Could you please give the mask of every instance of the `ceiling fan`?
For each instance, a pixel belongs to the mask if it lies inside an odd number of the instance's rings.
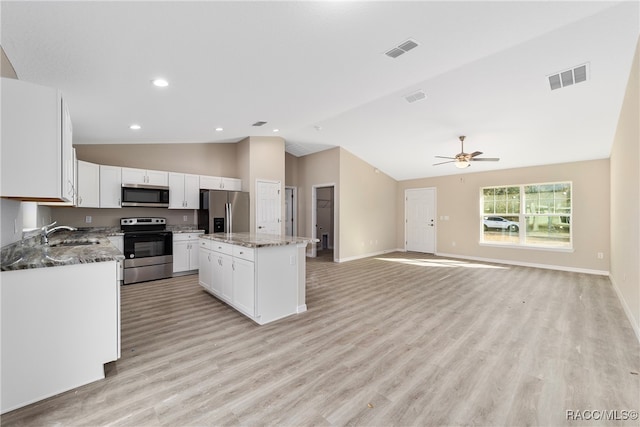
[[[476,151],[472,153],[464,153],[464,144],[465,136],[461,136],[459,137],[461,144],[461,152],[455,155],[455,157],[435,156],[436,158],[449,159],[450,160],[434,164],[434,166],[443,164],[448,163],[455,163],[456,168],[465,168],[470,166],[470,162],[475,161],[499,161],[499,158],[477,158],[476,156],[483,154],[482,152]]]

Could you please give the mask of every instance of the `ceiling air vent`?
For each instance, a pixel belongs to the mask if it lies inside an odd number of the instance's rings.
[[[255,122],[252,126],[256,126],[257,127],[265,125],[268,122],[264,121],[259,121]]]
[[[413,103],[422,100],[426,98],[426,95],[424,91],[420,90],[417,91],[412,93],[404,96],[404,99],[409,103]]]
[[[392,58],[396,58],[412,49],[413,49],[419,45],[414,39],[409,39],[405,41],[385,52],[385,56],[386,55]]]
[[[551,91],[557,89],[575,84],[586,81],[588,72],[588,64],[584,64],[568,70],[552,75],[548,76]]]

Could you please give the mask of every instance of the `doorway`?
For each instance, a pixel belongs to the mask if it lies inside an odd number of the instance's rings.
[[[297,227],[297,188],[288,186],[285,189],[285,235],[290,236],[295,236],[298,234]]]
[[[421,189],[409,189],[405,190],[405,250],[435,254],[436,223],[435,221],[436,215],[436,188],[423,188]]]
[[[314,226],[312,229],[313,237],[319,240],[311,249],[311,256],[334,263],[335,245],[335,184],[313,185],[312,192],[312,223]]]

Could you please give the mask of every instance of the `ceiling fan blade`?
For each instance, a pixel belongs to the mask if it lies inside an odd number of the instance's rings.
[[[471,153],[470,156],[471,157],[473,157],[483,154],[483,152],[476,151],[476,152]]]
[[[455,160],[449,160],[451,161],[447,161],[434,164],[432,165],[434,166],[443,164],[455,162]]]
[[[471,158],[470,161],[498,161],[501,159],[499,158]]]
[[[433,157],[445,159],[450,159],[454,160],[457,158],[453,157],[439,156],[435,156]]]

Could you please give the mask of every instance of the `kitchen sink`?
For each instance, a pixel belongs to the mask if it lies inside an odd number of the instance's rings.
[[[95,245],[100,243],[100,242],[96,240],[97,241],[66,241],[54,244],[51,244],[50,247],[59,247],[63,246],[67,247],[80,246]]]

